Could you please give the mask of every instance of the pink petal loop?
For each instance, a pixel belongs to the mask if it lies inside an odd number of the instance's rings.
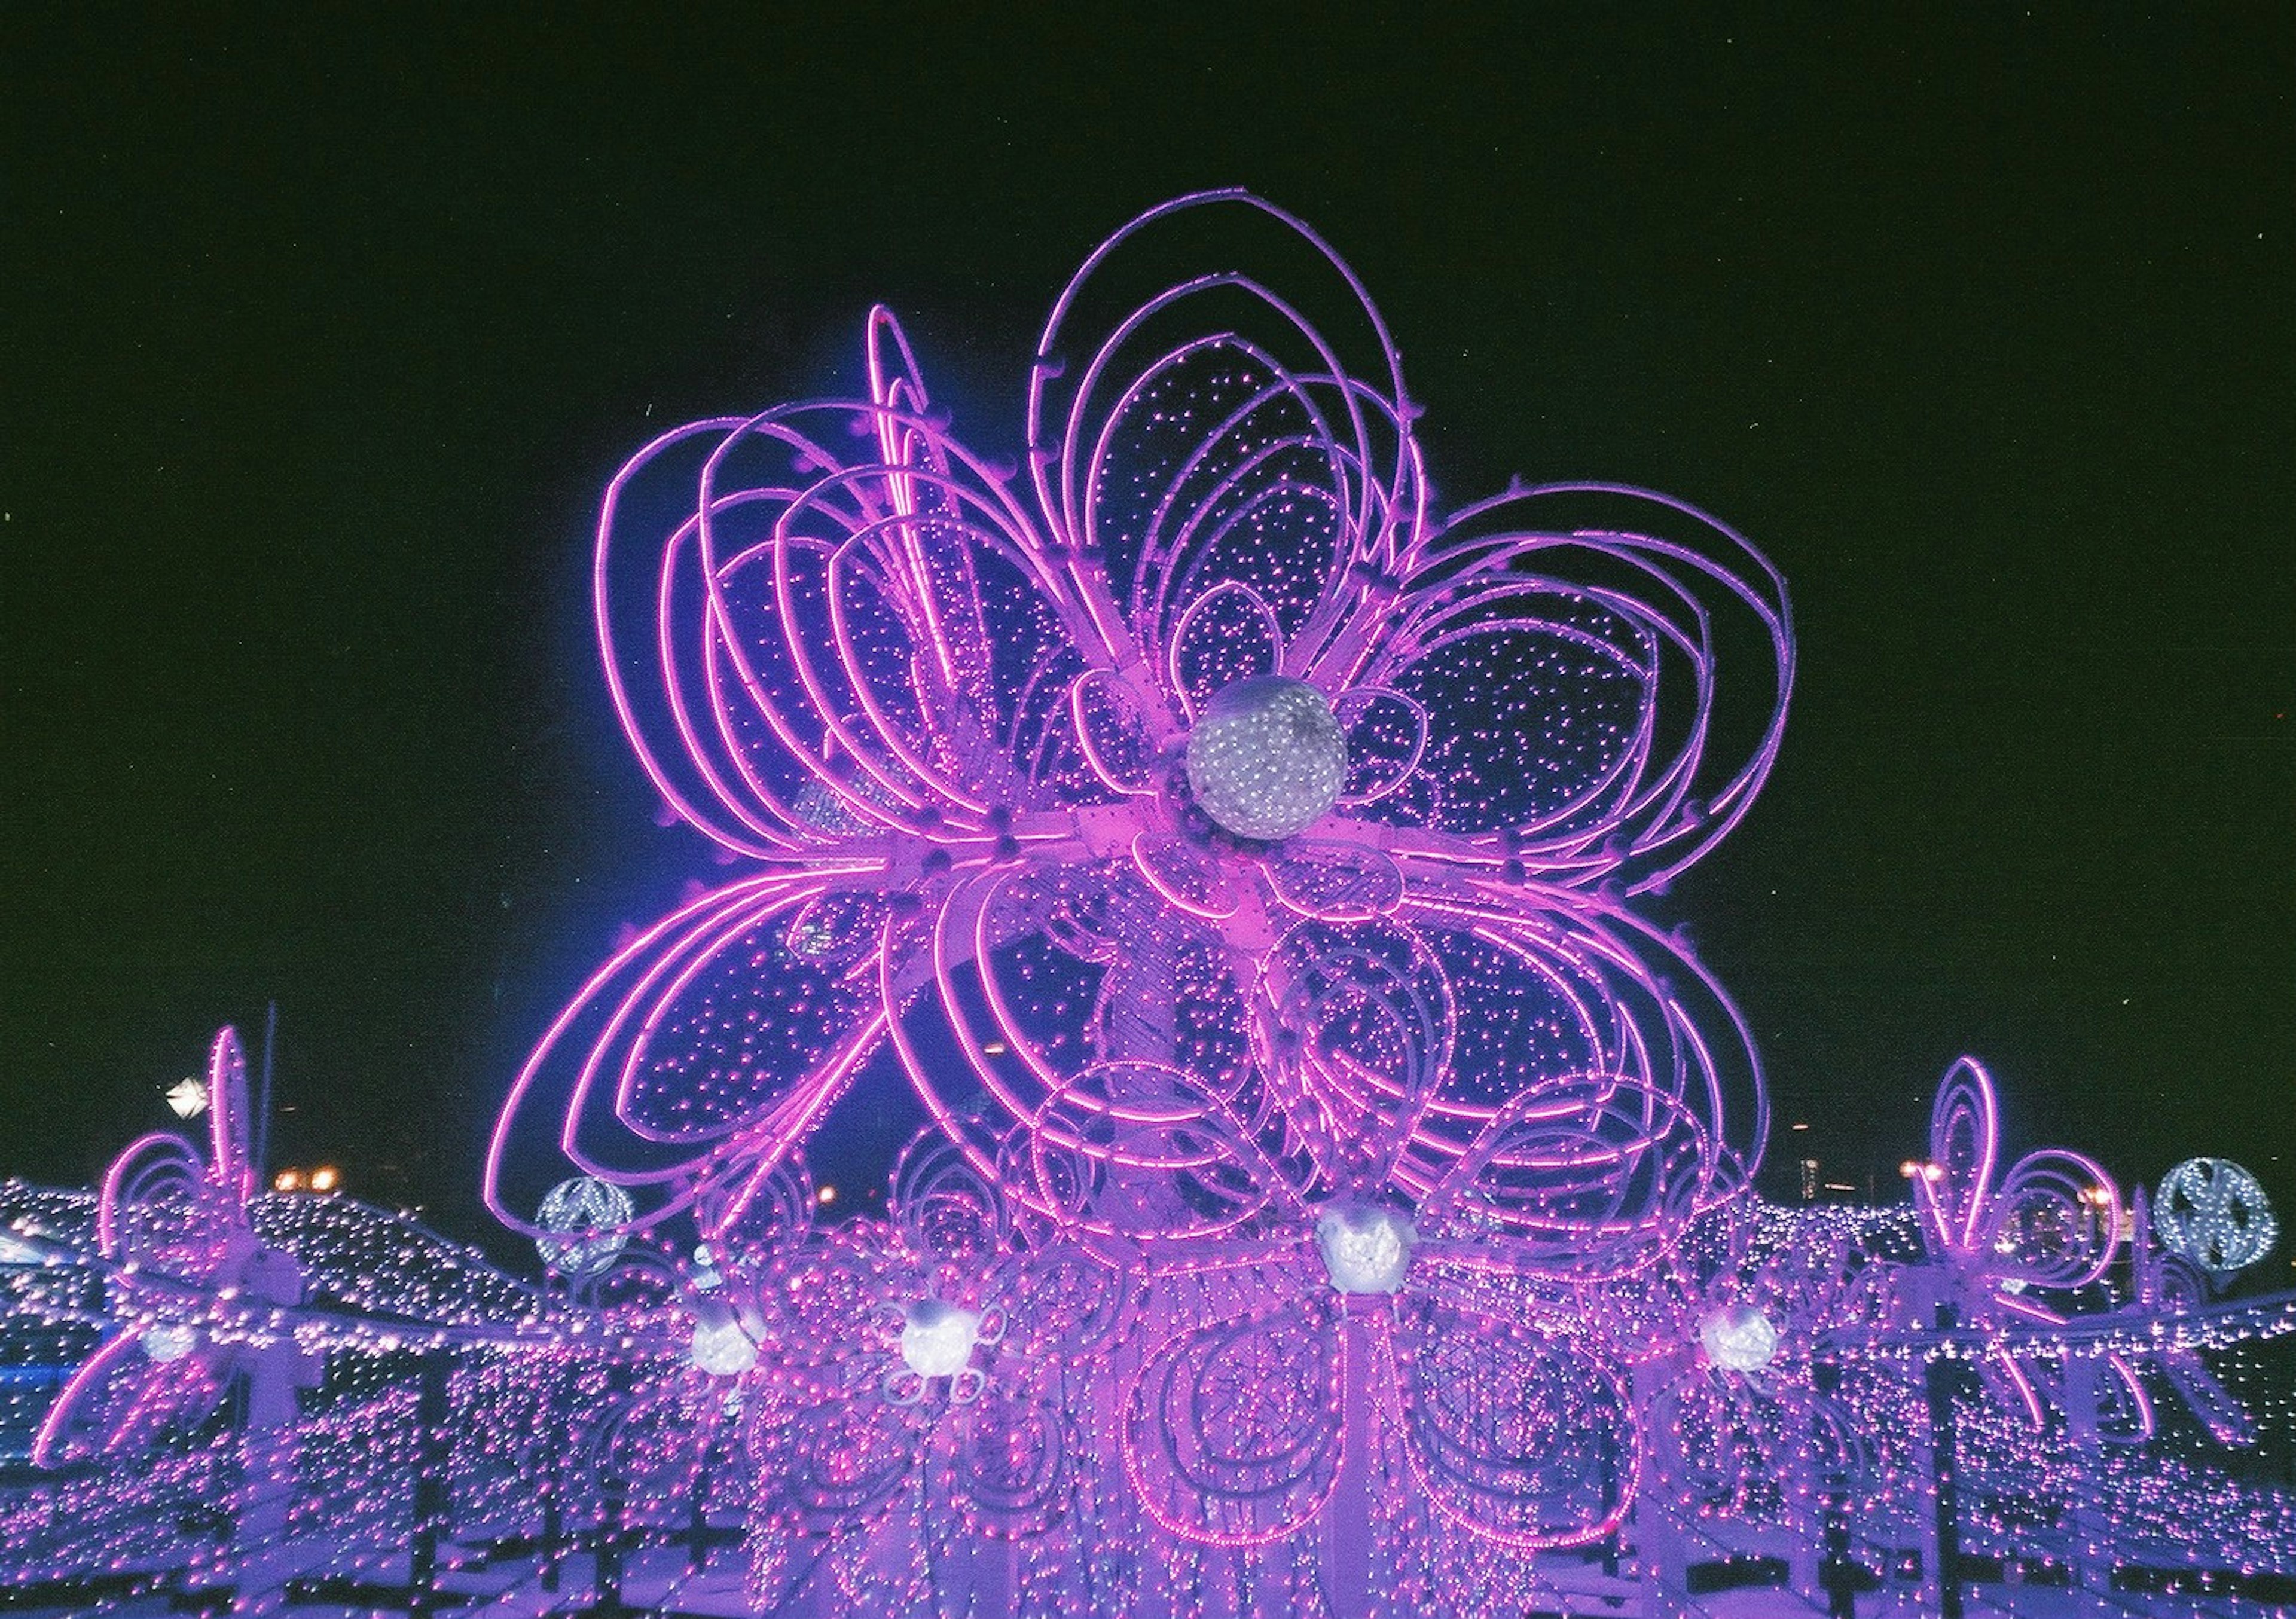
[[[1381,1182],[1395,1173],[1451,1068],[1455,1026],[1450,981],[1439,959],[1422,936],[1398,919],[1349,926],[1307,920],[1288,930],[1262,970],[1266,1059],[1289,1116],[1308,1124],[1308,1149],[1327,1177],[1341,1183]]]
[[[1019,1188],[1024,1201],[1065,1225],[1145,1245],[1207,1239],[1240,1229],[1283,1199],[1284,1178],[1253,1137],[1250,1124],[1185,1071],[1152,1062],[1115,1060],[1095,1065],[1057,1086],[1028,1122]]]
[[[1977,1244],[1979,1225],[1991,1197],[1998,1150],[1999,1116],[1994,1081],[1986,1067],[1974,1058],[1964,1056],[1955,1062],[1941,1081],[1932,1108],[1929,1159],[1915,1183],[1916,1197],[1939,1241],[1948,1249],[1968,1250]]]
[[[1250,586],[1229,580],[1196,597],[1180,615],[1168,644],[1166,674],[1168,685],[1193,718],[1220,691],[1244,679],[1279,673],[1283,661],[1283,642],[1273,609]]]
[[[1404,899],[1405,881],[1394,862],[1376,848],[1301,838],[1291,840],[1267,858],[1262,869],[1277,898],[1286,906],[1302,915],[1327,921],[1360,921],[1392,913]]]
[[[1620,486],[1557,486],[1473,505],[1424,538],[1406,558],[1400,619],[1347,664],[1323,668],[1339,684],[1390,688],[1422,704],[1430,727],[1425,754],[1410,789],[1384,802],[1381,818],[1496,845],[1546,880],[1585,885],[1611,876],[1636,890],[1664,880],[1698,858],[1745,812],[1776,756],[1793,670],[1791,615],[1777,572],[1728,527],[1676,501]]]
[[[759,1436],[761,1476],[769,1481],[764,1498],[799,1526],[817,1533],[828,1533],[865,1518],[890,1505],[908,1484],[931,1432],[929,1421],[906,1407],[870,1397],[832,1397],[790,1413],[777,1435],[758,1421],[750,1430]]]
[[[975,1275],[988,1271],[1010,1238],[1008,1215],[997,1189],[952,1141],[929,1132],[909,1141],[895,1165],[889,1213],[909,1250],[955,1275]]]
[[[1133,857],[1142,875],[1161,897],[1179,911],[1207,920],[1219,920],[1234,915],[1242,904],[1242,894],[1210,854],[1171,832],[1144,831],[1133,841]]]
[[[1067,1239],[1053,1241],[1006,1257],[987,1284],[989,1296],[1026,1300],[1026,1308],[1017,1312],[1009,1342],[1014,1353],[1025,1360],[1051,1355],[1084,1359],[1099,1354],[1120,1339],[1136,1320],[1142,1289],[1137,1250],[1131,1243]]]
[[[2059,1149],[2046,1149],[2027,1155],[2010,1167],[1980,1228],[1979,1244],[2009,1261],[2003,1269],[2031,1287],[2072,1290],[2102,1280],[2118,1255],[2120,1243],[2119,1195],[2110,1174],[2087,1156]]]
[[[1082,761],[1047,744],[1048,727],[1096,634],[1010,494],[932,418],[906,339],[882,310],[871,318],[873,399],[791,405],[753,418],[701,421],[650,444],[615,478],[602,514],[593,583],[601,646],[618,716],[668,808],[736,853],[765,856],[841,837],[885,832],[932,814],[975,826],[991,803],[1083,784]]]
[[[1516,1098],[1491,1122],[1422,1205],[1423,1222],[1431,1235],[1504,1231],[1513,1240],[1485,1249],[1480,1241],[1439,1250],[1446,1263],[1597,1280],[1628,1276],[1660,1260],[1696,1215],[1712,1163],[1704,1132],[1685,1106],[1662,1091],[1609,1076],[1593,1075]]]
[[[1152,795],[1160,789],[1165,766],[1146,707],[1135,683],[1111,670],[1095,668],[1079,675],[1070,687],[1070,714],[1081,755],[1100,782],[1112,794]]]
[[[1375,802],[1400,789],[1420,765],[1430,732],[1424,706],[1396,691],[1359,689],[1343,693],[1332,706],[1347,740],[1349,771],[1341,802],[1350,806]]]
[[[955,1423],[951,1479],[970,1519],[991,1533],[1015,1537],[1040,1533],[1065,1509],[1078,1459],[1070,1454],[1071,1425],[1044,1390],[992,1381],[985,1386],[982,1397],[968,1404]]]
[[[1313,1299],[1278,1306],[1259,1315],[1182,1329],[1148,1348],[1126,1402],[1122,1444],[1125,1466],[1144,1511],[1168,1533],[1200,1543],[1236,1546],[1263,1544],[1302,1529],[1319,1513],[1337,1480],[1344,1361],[1330,1306]]]
[[[834,878],[771,873],[707,894],[636,940],[598,971],[526,1063],[490,1142],[485,1189],[490,1207],[512,1228],[535,1234],[531,1215],[545,1186],[570,1173],[590,1173],[642,1193],[668,1191],[668,1200],[639,1210],[641,1230],[703,1198],[724,1196],[732,1178],[773,1164],[832,1100],[881,1037],[877,943],[889,915],[882,896],[838,887]]]
[[[1103,244],[1057,300],[1040,342],[1029,405],[1029,462],[1046,531],[1096,560],[1093,587],[1135,647],[1169,648],[1190,606],[1226,582],[1248,585],[1271,610],[1285,643],[1305,659],[1341,633],[1361,593],[1357,571],[1386,568],[1403,533],[1417,523],[1423,490],[1392,343],[1358,282],[1303,224],[1252,197],[1232,192],[1192,197],[1151,210]],[[1254,263],[1283,268],[1289,297],[1233,265]]]
[[[1708,1207],[1738,1189],[1759,1158],[1768,1124],[1759,1065],[1742,1018],[1704,969],[1673,941],[1619,915],[1558,897],[1546,914],[1519,912],[1508,906],[1407,899],[1390,922],[1409,927],[1439,969],[1446,999],[1448,1051],[1406,1155],[1395,1169],[1399,1183],[1423,1197],[1485,1128],[1519,1100],[1575,1095],[1586,1075],[1603,1075],[1664,1093],[1694,1122],[1706,1149],[1694,1201]]]

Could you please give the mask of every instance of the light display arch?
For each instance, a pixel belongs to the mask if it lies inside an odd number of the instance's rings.
[[[404,1566],[410,1609],[473,1566],[506,1570],[496,1610],[931,1615],[1467,1615],[1541,1610],[1677,1613],[1702,1580],[1771,1584],[1750,1611],[1850,1610],[1873,1585],[1943,1608],[1982,1557],[2104,1594],[2133,1590],[2114,1549],[2237,1544],[2245,1580],[2296,1578],[2290,1495],[2162,1448],[2185,1429],[2226,1446],[2259,1441],[2234,1352],[2296,1337],[2296,1299],[2211,1289],[2271,1243],[2270,1213],[2233,1165],[2199,1159],[2128,1202],[2097,1160],[2051,1149],[2004,1163],[1996,1083],[1974,1058],[1948,1070],[1901,1208],[1777,1207],[1751,1190],[1769,1121],[1754,1041],[1716,977],[1649,907],[1744,816],[1779,753],[1796,656],[1784,580],[1734,530],[1672,498],[1608,484],[1541,485],[1436,512],[1395,342],[1354,272],[1303,222],[1242,192],[1155,207],[1098,247],[1054,302],[1025,380],[1018,456],[1000,460],[957,432],[895,317],[869,313],[858,391],[671,429],[611,480],[593,556],[594,605],[611,706],[668,814],[709,839],[723,871],[597,967],[517,1073],[487,1151],[484,1197],[545,1265],[534,1285],[347,1199],[257,1195],[236,1035],[215,1043],[209,1146],[144,1137],[82,1206],[26,1200],[0,1261],[12,1314],[75,1346],[32,1460],[108,1468],[162,1531],[143,1534],[70,1476],[0,1525],[0,1568],[20,1582],[134,1576],[175,1592],[226,1555],[234,1601],[260,1609]],[[816,1186],[806,1152],[872,1064],[905,1078],[927,1117],[881,1188]]]

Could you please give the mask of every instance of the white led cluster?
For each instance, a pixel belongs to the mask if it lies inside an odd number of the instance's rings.
[[[1197,803],[1219,827],[1240,837],[1273,841],[1298,833],[1327,814],[1337,800],[1346,777],[1348,755],[1344,736],[1324,695],[1304,681],[1264,675],[1236,682],[1213,696],[1187,740],[1185,767]]]
[[[2176,1165],[2161,1179],[2153,1209],[2154,1222],[2169,1249],[2203,1270],[2220,1273],[2241,1270],[2264,1256],[2277,1238],[2277,1226],[2262,1188],[2250,1172],[2227,1159],[2198,1157]]]

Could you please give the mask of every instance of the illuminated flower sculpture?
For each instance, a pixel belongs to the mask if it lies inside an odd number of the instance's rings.
[[[270,1312],[301,1302],[304,1278],[293,1257],[258,1240],[249,1215],[254,1191],[245,1063],[237,1033],[227,1026],[214,1037],[208,1067],[209,1151],[207,1160],[173,1132],[154,1132],[131,1142],[111,1165],[100,1190],[97,1236],[120,1329],[80,1367],[53,1405],[34,1443],[33,1460],[45,1467],[86,1450],[116,1451],[197,1425],[237,1386],[247,1394],[246,1423],[250,1433],[281,1427],[295,1419],[294,1388],[313,1382],[315,1369],[291,1339],[269,1320]]]
[[[2054,1149],[2035,1151],[1998,1171],[1998,1107],[1992,1076],[1974,1058],[1962,1057],[1943,1076],[1933,1108],[1929,1159],[1908,1165],[1926,1261],[1897,1273],[1894,1302],[1901,1325],[1915,1329],[2021,1330],[2063,1324],[2068,1317],[2053,1304],[2102,1281],[2120,1248],[2121,1205],[2118,1190],[2101,1166],[2081,1154]],[[1976,1361],[1980,1378],[2001,1406],[2025,1413],[2037,1428],[2045,1421],[2045,1394],[2038,1368],[2002,1344],[1993,1344]],[[2103,1393],[2113,1427],[2134,1436],[2150,1435],[2154,1415],[2141,1380],[2125,1358],[2109,1355]]]
[[[647,930],[603,967],[554,1024],[520,1076],[488,1156],[489,1202],[529,1231],[539,1190],[569,1165],[636,1194],[643,1225],[703,1201],[730,1216],[888,1039],[929,1108],[988,1175],[1013,1130],[1104,1169],[1177,1094],[1219,1108],[1298,1198],[1376,1182],[1406,1200],[1430,1193],[1515,1098],[1564,1082],[1630,1087],[1695,1117],[1707,1157],[1685,1195],[1701,1203],[1726,1193],[1764,1132],[1759,1077],[1737,1015],[1689,955],[1625,908],[1697,858],[1744,813],[1775,755],[1792,672],[1789,617],[1778,576],[1728,529],[1674,502],[1604,485],[1521,490],[1436,517],[1388,331],[1350,272],[1297,220],[1239,192],[1158,207],[1098,249],[1054,304],[1029,378],[1024,461],[991,463],[955,439],[890,315],[868,318],[866,395],[691,424],[649,444],[615,478],[603,512],[594,583],[601,648],[618,715],[668,810],[709,837],[738,873]],[[1224,262],[1278,258],[1281,276],[1175,273],[1168,255],[1178,226],[1201,229]]]

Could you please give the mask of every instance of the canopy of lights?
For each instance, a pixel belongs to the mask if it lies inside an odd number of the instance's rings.
[[[598,642],[614,713],[666,810],[714,845],[717,878],[596,968],[512,1082],[485,1158],[487,1205],[536,1252],[524,1277],[339,1190],[334,1169],[266,1176],[235,1033],[168,1100],[204,1132],[128,1142],[95,1190],[0,1189],[0,1578],[23,1607],[87,1613],[343,1611],[1090,1616],[2251,1612],[2296,1600],[2296,1296],[2253,1281],[2278,1233],[2255,1179],[2214,1157],[2129,1190],[2079,1151],[2008,1148],[1994,1076],[1967,1057],[1947,1072],[1896,1202],[1776,1205],[1751,1190],[1771,1123],[1755,1043],[1718,979],[1649,907],[1747,814],[1781,747],[1795,659],[1784,581],[1729,527],[1671,498],[1605,483],[1533,486],[1438,511],[1393,342],[1356,275],[1302,221],[1232,192],[1155,208],[1095,249],[1054,301],[1027,377],[1021,454],[999,461],[966,447],[892,315],[867,318],[865,393],[691,423],[642,447],[605,493],[593,568]],[[926,1120],[874,1196],[834,1197],[810,1170],[849,1092],[906,1077]]]

